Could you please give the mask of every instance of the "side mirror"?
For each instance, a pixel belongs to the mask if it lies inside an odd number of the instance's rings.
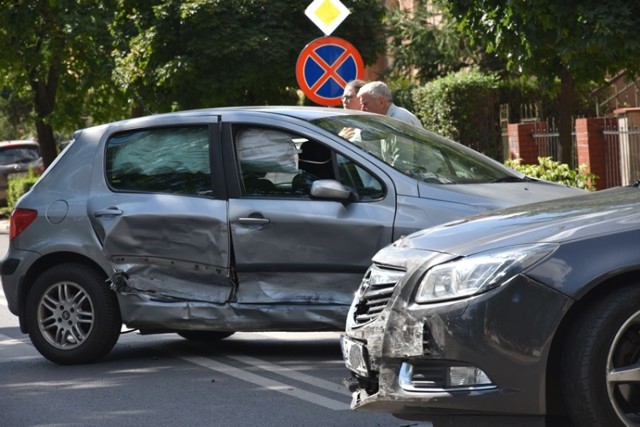
[[[336,180],[326,179],[313,181],[310,192],[311,199],[319,199],[340,201],[344,204],[357,200],[357,194],[354,192],[348,189]]]

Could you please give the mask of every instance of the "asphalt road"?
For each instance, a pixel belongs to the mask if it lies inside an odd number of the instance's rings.
[[[58,366],[47,361],[34,349],[28,338],[20,332],[17,319],[8,310],[4,296],[0,289],[0,423],[3,427],[60,426],[286,426],[330,426],[371,427],[426,426],[431,424],[404,421],[387,414],[354,412],[349,409],[350,395],[341,382],[348,373],[342,362],[337,333],[240,333],[218,343],[209,345],[190,342],[174,334],[140,335],[136,332],[123,333],[114,350],[103,360],[94,364],[78,366]],[[8,235],[0,233],[0,254],[6,253]]]

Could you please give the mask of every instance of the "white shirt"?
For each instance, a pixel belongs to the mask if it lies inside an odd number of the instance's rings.
[[[420,127],[422,127],[420,120],[412,113],[405,108],[399,107],[392,103],[387,112],[386,115]]]

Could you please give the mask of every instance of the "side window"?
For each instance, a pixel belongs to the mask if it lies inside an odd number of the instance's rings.
[[[385,193],[383,184],[374,176],[366,170],[346,157],[338,154],[337,159],[339,167],[340,181],[343,185],[352,189],[357,192],[360,201],[368,201],[381,199]]]
[[[108,183],[114,190],[192,195],[212,195],[212,190],[209,155],[209,134],[207,126],[184,126],[186,127],[147,129],[120,133],[111,137],[107,144],[106,169]]]
[[[243,191],[243,195],[253,197],[308,197],[311,185],[314,180],[322,178],[335,179],[332,151],[321,144],[295,134],[280,130],[265,128],[244,128],[235,129],[234,136],[235,140],[241,180]]]
[[[280,130],[264,128],[241,128],[235,130],[235,138],[243,195],[249,197],[301,197],[308,198],[313,182],[319,179],[337,179],[344,185],[357,192],[361,201],[381,199],[384,195],[384,185],[366,170],[349,159],[335,152],[322,143],[294,134]]]

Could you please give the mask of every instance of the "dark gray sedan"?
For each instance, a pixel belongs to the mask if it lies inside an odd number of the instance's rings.
[[[427,229],[409,236],[380,251],[362,283],[348,315],[346,334],[342,341],[346,364],[354,373],[349,385],[354,393],[353,409],[391,412],[401,418],[451,422],[453,418],[472,420],[470,426],[496,415],[499,426],[528,415],[542,423],[554,416],[568,416],[578,426],[639,425],[640,417],[640,191],[637,186],[608,190],[580,197],[507,209]]]
[[[10,249],[2,263],[2,280],[10,311],[20,317],[22,330],[29,334],[36,348],[46,357],[58,363],[90,362],[106,354],[117,341],[122,323],[145,333],[176,332],[189,339],[219,340],[237,331],[290,331],[341,330],[356,288],[376,251],[405,234],[463,216],[521,203],[582,194],[579,190],[528,178],[470,149],[429,132],[382,115],[327,108],[268,107],[213,109],[152,116],[93,127],[77,132],[75,139],[17,206],[12,216]]]

